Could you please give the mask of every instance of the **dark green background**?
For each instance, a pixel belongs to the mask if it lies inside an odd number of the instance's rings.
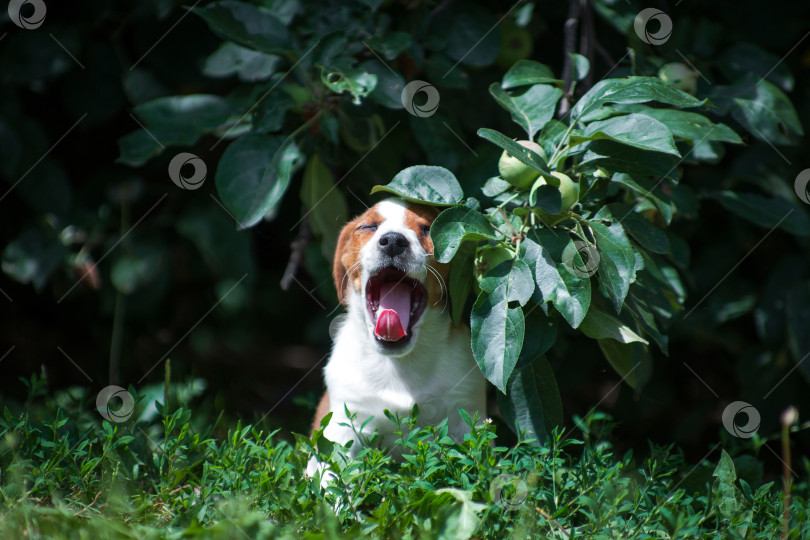
[[[0,191],[4,193],[30,169],[19,185],[0,202],[0,244],[4,259],[34,263],[31,283],[0,275],[0,355],[14,347],[0,363],[0,404],[24,407],[25,387],[17,378],[35,374],[47,376],[49,389],[88,386],[91,397],[110,382],[142,388],[162,383],[163,365],[141,379],[170,349],[174,381],[205,380],[208,388],[197,399],[200,418],[209,412],[262,420],[268,426],[307,431],[311,410],[321,391],[320,367],[330,345],[329,320],[340,311],[331,284],[330,264],[315,241],[296,277],[302,286],[279,287],[302,212],[299,169],[275,219],[242,232],[212,198],[217,161],[229,143],[208,134],[194,145],[175,145],[140,168],[117,163],[119,138],[139,129],[132,116],[133,106],[161,96],[210,93],[247,103],[252,84],[202,74],[205,61],[222,42],[197,15],[187,14],[179,2],[82,2],[80,4],[48,3],[48,16],[41,29],[26,31],[0,19]],[[687,239],[691,254],[690,271],[683,277],[689,293],[686,312],[710,291],[696,311],[672,326],[669,358],[656,351],[653,378],[639,394],[623,384],[598,406],[618,421],[618,446],[644,452],[646,439],[679,444],[693,460],[701,457],[721,433],[720,415],[727,402],[744,399],[759,408],[763,437],[777,432],[779,414],[789,403],[808,411],[809,362],[799,365],[767,400],[761,397],[810,351],[810,275],[807,236],[756,226],[699,195],[713,189],[792,195],[794,177],[809,166],[807,138],[774,148],[730,121],[748,145],[730,148],[719,165],[686,166],[683,181],[694,195],[694,213],[676,220],[672,229]],[[467,89],[438,86],[443,99],[432,124],[371,103],[355,107],[347,96],[332,99],[329,112],[362,137],[376,128],[378,137],[397,122],[403,123],[353,170],[363,152],[340,143],[323,147],[323,134],[313,130],[300,146],[308,156],[318,146],[338,179],[352,215],[380,196],[368,192],[411,164],[440,164],[454,170],[469,196],[496,171],[498,149],[474,135],[479,127],[495,127],[513,136],[520,135],[491,98],[486,87],[501,79],[506,69],[495,62],[502,27],[457,68],[469,81]],[[711,86],[730,83],[749,71],[764,75],[775,59],[785,58],[771,76],[796,78],[789,95],[806,129],[810,119],[810,9],[803,3],[661,3],[676,28],[668,45],[654,51],[629,38],[595,12],[595,31],[608,53],[617,61],[628,45],[639,48],[638,73],[655,74],[655,58],[680,61],[679,50],[700,68],[712,83],[699,82],[698,97],[708,95]],[[455,38],[476,26],[458,21],[490,20],[492,25],[512,6],[495,2],[453,3],[430,23],[430,13],[437,5],[422,2],[385,2],[378,17],[354,16],[369,9],[356,1],[303,6],[289,27],[297,36],[346,28],[346,40],[356,45],[360,32],[347,22],[412,32],[416,28],[433,39]],[[549,355],[564,399],[567,426],[572,415],[583,415],[606,396],[619,380],[590,339],[561,339]],[[565,3],[537,6],[528,28],[533,35],[533,58],[561,73]],[[166,166],[178,151],[191,151],[206,160],[209,176],[201,190],[182,191],[169,181]],[[437,71],[405,52],[390,62],[406,79],[431,79]],[[98,263],[98,289],[81,283],[62,302],[57,302],[87,269],[75,259],[81,248]],[[644,5],[620,1],[596,4],[632,16]],[[312,114],[287,112],[282,131],[288,134]],[[121,344],[112,347],[117,282]],[[751,42],[773,55],[762,59],[734,46]],[[113,251],[118,238],[160,200],[160,203]],[[759,451],[770,472],[781,467],[770,451]],[[600,55],[592,68],[597,79],[611,68]],[[479,155],[475,157],[439,122],[445,121]],[[203,317],[228,288],[240,283],[210,315]],[[810,447],[806,431],[796,437],[801,455]],[[111,350],[117,351],[118,366],[110,381]],[[78,240],[66,246],[56,235],[71,233]],[[626,61],[611,74],[612,77],[631,73]],[[88,116],[37,162],[85,113]],[[84,65],[84,70],[60,48],[60,42]],[[379,113],[383,130],[367,119]]]

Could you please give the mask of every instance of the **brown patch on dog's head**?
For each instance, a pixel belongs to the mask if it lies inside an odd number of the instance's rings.
[[[376,211],[374,206],[351,221],[343,228],[339,237],[334,259],[333,274],[339,302],[346,304],[345,295],[346,287],[353,286],[357,291],[362,288],[361,279],[362,269],[359,264],[360,251],[365,244],[374,234],[375,230],[366,227],[373,225],[379,225],[383,219]]]
[[[347,287],[352,287],[359,292],[362,288],[362,269],[360,265],[360,251],[373,236],[376,230],[374,226],[383,224],[383,217],[377,210],[376,205],[351,221],[343,228],[339,237],[334,259],[333,275],[339,301],[345,305]],[[430,226],[440,211],[435,207],[408,203],[406,207],[404,226],[414,231],[424,251],[432,256],[434,247],[430,235]],[[428,306],[443,306],[443,287],[438,278],[429,271],[424,284],[428,291]],[[427,263],[440,275],[446,284],[449,276],[449,263],[438,263],[431,257]]]

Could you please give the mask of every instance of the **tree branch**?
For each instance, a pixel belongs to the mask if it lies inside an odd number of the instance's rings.
[[[302,221],[299,227],[297,238],[291,243],[291,254],[283,275],[280,282],[280,286],[282,290],[287,291],[292,283],[300,265],[304,258],[304,253],[312,238],[310,227],[308,218]]]
[[[579,15],[579,0],[569,0],[569,6],[568,15],[564,25],[564,53],[562,74],[564,98],[560,101],[557,116],[562,117],[566,115],[570,108],[570,93],[573,76],[572,60],[570,54],[575,52],[575,46]]]

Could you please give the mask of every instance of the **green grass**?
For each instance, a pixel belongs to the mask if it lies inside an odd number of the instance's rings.
[[[367,447],[357,461],[349,461],[340,447],[322,449],[321,459],[332,461],[341,473],[327,491],[303,475],[314,441],[298,434],[287,440],[279,432],[267,433],[238,422],[228,430],[208,416],[200,417],[188,408],[158,409],[145,419],[110,424],[91,409],[91,399],[74,390],[44,397],[32,378],[31,398],[13,414],[6,406],[0,424],[0,538],[336,538],[366,536],[388,538],[577,538],[775,538],[781,534],[782,487],[761,481],[761,467],[752,456],[737,450],[733,459],[717,446],[704,463],[688,464],[676,449],[650,446],[647,459],[613,453],[610,441],[611,420],[599,412],[579,421],[576,433],[558,433],[542,446],[523,441],[512,447],[498,446],[494,426],[479,422],[461,445],[451,442],[443,425],[420,430],[410,418],[399,421],[404,463],[395,463],[381,451]],[[802,476],[793,487],[790,538],[810,537],[807,479],[810,463],[804,458]],[[141,410],[146,399],[136,395]]]

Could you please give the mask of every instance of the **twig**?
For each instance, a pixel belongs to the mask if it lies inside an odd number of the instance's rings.
[[[498,209],[502,215],[505,221],[505,222],[511,231],[513,235],[512,241],[516,240],[514,239],[520,238],[520,236],[514,228],[509,220],[509,219],[502,207],[498,207]]]
[[[583,82],[584,86],[583,91],[590,89],[593,83],[594,61],[594,45],[596,41],[595,29],[593,21],[593,14],[588,0],[580,0],[581,4],[580,8],[583,16],[583,31],[580,38],[580,54],[588,59],[590,67],[587,76]]]
[[[616,64],[612,57],[606,49],[595,39],[593,43],[595,50],[606,63],[611,66],[615,66]]]
[[[89,508],[90,508],[96,503],[100,496],[102,492],[100,490],[95,496],[93,500],[89,505],[83,506],[83,508],[75,514],[74,513],[74,517],[77,517],[87,510]]]
[[[550,523],[557,527],[559,531],[561,531],[565,536],[570,538],[570,533],[559,523],[555,520],[546,512],[542,509],[536,506],[536,511]]]
[[[562,72],[564,97],[560,102],[558,113],[558,117],[562,118],[569,111],[570,105],[570,92],[573,76],[573,69],[571,55],[575,50],[575,44],[578,25],[579,13],[579,0],[569,0],[569,6],[568,15],[564,25],[564,49],[563,68]]]
[[[186,485],[179,486],[167,494],[169,496],[176,494],[176,493],[192,486],[189,484],[184,484]]]
[[[291,244],[291,254],[283,275],[280,282],[280,286],[282,290],[287,291],[292,283],[299,267],[304,257],[305,250],[312,238],[312,235],[309,226],[308,219],[304,219],[300,224],[298,234],[296,238]]]
[[[796,407],[790,406],[781,414],[782,432],[782,452],[784,493],[783,502],[782,529],[782,538],[785,539],[789,538],[790,530],[791,483],[791,466],[790,429],[792,425],[797,421],[798,413]]]

